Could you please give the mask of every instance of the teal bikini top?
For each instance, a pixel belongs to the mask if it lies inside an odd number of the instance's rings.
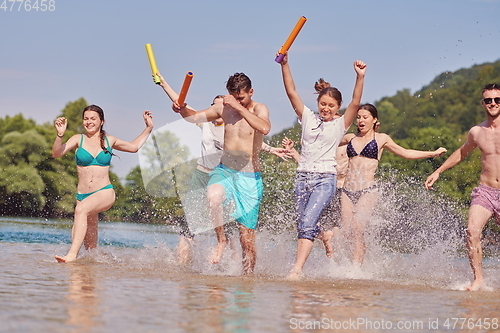
[[[79,147],[76,151],[75,158],[76,165],[81,166],[89,166],[93,165],[104,166],[110,166],[112,155],[112,149],[110,148],[108,139],[105,137],[107,145],[108,152],[102,151],[95,157],[91,154],[82,146],[83,142],[84,135],[82,133]]]

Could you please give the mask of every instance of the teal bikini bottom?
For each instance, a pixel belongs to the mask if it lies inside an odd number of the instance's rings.
[[[114,188],[112,184],[109,184],[100,189],[89,193],[76,193],[76,199],[79,201],[81,201],[93,194],[99,191],[107,189],[112,189]]]

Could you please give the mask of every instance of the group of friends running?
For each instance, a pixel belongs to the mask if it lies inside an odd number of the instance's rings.
[[[340,219],[341,235],[350,242],[350,256],[353,263],[362,266],[365,255],[365,233],[379,194],[375,174],[384,149],[407,159],[431,158],[443,155],[447,150],[441,147],[433,151],[421,151],[404,148],[394,142],[389,135],[378,132],[380,124],[376,107],[371,104],[361,104],[367,64],[358,60],[353,63],[356,79],[352,97],[343,114],[339,114],[343,101],[341,92],[322,79],[315,83],[318,113],[304,105],[295,87],[287,54],[280,64],[285,91],[302,128],[299,154],[292,141],[285,137],[281,147],[271,147],[262,141],[271,129],[268,107],[252,100],[253,90],[250,78],[243,73],[234,73],[226,83],[227,94],[216,96],[209,108],[197,111],[187,104],[178,105],[178,95],[160,74],[160,85],[172,101],[172,109],[189,122],[197,124],[202,131],[201,156],[190,180],[188,194],[183,201],[185,216],[177,249],[180,262],[186,263],[196,231],[192,229],[206,215],[199,211],[200,206],[208,212],[210,229],[215,231],[217,243],[210,257],[211,263],[219,263],[230,241],[227,231],[228,216],[238,229],[241,248],[243,273],[247,275],[254,273],[256,261],[255,233],[258,226],[259,207],[264,193],[259,156],[261,150],[285,159],[292,158],[298,162],[294,188],[294,197],[298,239],[295,262],[286,279],[299,280],[304,276],[303,269],[317,237],[325,244],[327,257],[332,257],[333,228],[325,228],[321,220]],[[75,261],[82,244],[88,249],[97,247],[98,214],[110,208],[116,199],[109,177],[109,169],[114,150],[136,152],[145,142],[153,128],[152,113],[144,110],[143,117],[146,127],[134,141],[126,142],[108,134],[103,130],[104,120],[103,109],[93,104],[83,110],[82,117],[85,133],[72,136],[65,144],[62,140],[67,126],[66,118],[60,117],[55,122],[57,134],[52,150],[53,158],[61,157],[74,148],[78,175],[78,184],[71,246],[67,255],[55,257],[58,262]],[[478,187],[473,190],[467,229],[466,244],[474,279],[468,290],[477,290],[484,286],[481,240],[482,230],[491,216],[500,217],[500,148],[500,107],[500,84],[487,84],[482,91],[481,105],[485,109],[487,120],[470,129],[467,141],[446,160],[425,182],[425,188],[430,189],[441,173],[459,163],[477,147],[481,150],[482,171]],[[346,133],[356,118],[357,133]],[[226,213],[227,203],[231,203],[230,214]]]

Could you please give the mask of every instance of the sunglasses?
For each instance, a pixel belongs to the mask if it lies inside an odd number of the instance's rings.
[[[490,104],[494,101],[496,104],[500,104],[500,97],[496,97],[494,98],[483,98],[482,101],[486,104]]]

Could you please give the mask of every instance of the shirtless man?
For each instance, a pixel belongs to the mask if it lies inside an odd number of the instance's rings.
[[[466,242],[470,264],[474,275],[474,280],[467,290],[473,291],[484,287],[484,282],[482,266],[482,255],[481,238],[482,230],[493,213],[499,223],[500,219],[500,84],[488,84],[483,88],[481,104],[486,112],[487,120],[471,128],[466,142],[457,150],[433,173],[427,178],[425,185],[427,189],[432,189],[432,185],[439,177],[440,173],[458,164],[477,147],[481,150],[482,169],[479,184],[471,193],[472,200],[469,211]]]
[[[262,146],[264,136],[270,132],[270,124],[268,110],[265,105],[252,100],[253,91],[250,80],[244,73],[236,73],[228,79],[226,86],[229,95],[224,95],[222,104],[215,104],[207,109],[198,112],[185,105],[180,106],[174,101],[173,110],[180,113],[187,121],[196,123],[212,121],[220,117],[224,120],[224,150],[220,163],[211,174],[207,194],[211,217],[214,224],[218,242],[212,258],[212,263],[218,263],[228,242],[224,232],[223,219],[223,204],[227,201],[234,201],[235,209],[232,215],[238,223],[242,253],[244,274],[253,274],[256,260],[255,237],[255,231],[257,224],[259,207],[263,192],[260,170],[259,152]]]

